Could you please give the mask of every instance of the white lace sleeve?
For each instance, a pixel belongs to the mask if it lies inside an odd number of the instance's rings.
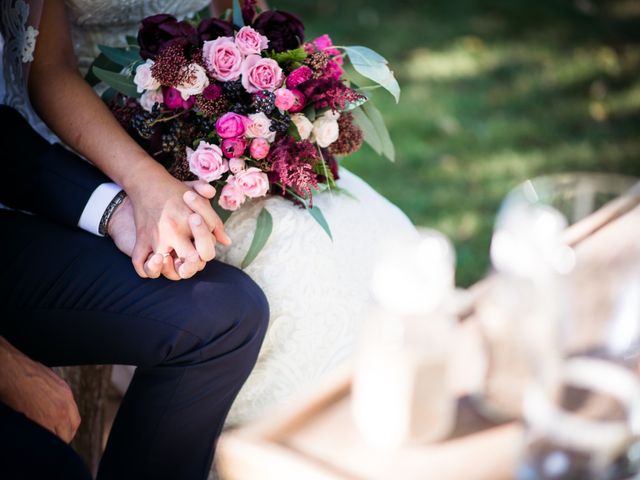
[[[27,81],[30,63],[32,62],[37,38],[40,15],[42,6],[42,0],[1,0],[0,5],[0,30],[4,39],[2,74],[4,84],[0,89],[0,104],[8,105],[19,111],[29,122],[32,127],[46,139],[51,142],[57,142],[58,138],[49,129],[34,111],[30,103],[27,88]]]

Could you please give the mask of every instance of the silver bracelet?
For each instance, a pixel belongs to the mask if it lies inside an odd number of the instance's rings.
[[[98,233],[103,236],[108,236],[108,227],[109,221],[111,217],[116,210],[119,205],[123,202],[127,194],[124,190],[121,190],[112,200],[107,207],[102,216],[99,224]]]

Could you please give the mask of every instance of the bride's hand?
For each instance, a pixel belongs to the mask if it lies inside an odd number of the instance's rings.
[[[215,255],[215,247],[216,239],[225,245],[231,243],[224,231],[224,226],[211,207],[209,201],[215,194],[215,189],[201,180],[197,182],[187,182],[180,191],[184,190],[180,206],[185,207],[183,200],[189,199],[189,208],[178,210],[185,216],[180,219],[186,224],[188,232],[183,238],[187,242],[182,242],[188,249],[189,255],[188,260],[178,258],[177,250],[165,258],[160,253],[166,250],[159,250],[144,257],[141,267],[145,277],[156,278],[161,274],[170,279],[177,280],[184,278],[188,278],[204,268],[205,262],[212,259]],[[127,255],[132,256],[137,244],[137,232],[141,229],[136,227],[135,218],[135,200],[126,196],[125,200],[112,216],[108,226],[108,233],[118,248]],[[215,236],[210,231],[213,225]],[[191,194],[196,197],[194,201]]]

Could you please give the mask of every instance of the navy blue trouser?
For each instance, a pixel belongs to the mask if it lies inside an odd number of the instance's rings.
[[[27,214],[0,210],[0,252],[4,253],[0,272],[0,334],[28,356],[49,366],[93,364],[130,364],[138,367],[117,415],[98,473],[98,480],[155,479],[188,480],[206,478],[213,458],[214,446],[232,402],[254,365],[268,325],[268,305],[263,292],[249,277],[236,268],[214,261],[192,279],[174,282],[163,279],[142,279],[137,276],[129,258],[117,251],[110,239],[101,238]],[[35,463],[47,448],[38,435],[34,434],[29,457]],[[0,437],[16,435],[3,426],[0,430]]]

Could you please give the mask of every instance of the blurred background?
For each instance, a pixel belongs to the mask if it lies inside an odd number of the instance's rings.
[[[395,165],[378,156],[367,146],[343,162],[345,167],[354,171],[401,208],[416,224],[441,230],[455,242],[458,260],[457,285],[468,286],[486,274],[489,267],[489,244],[495,214],[504,195],[518,183],[532,176],[569,171],[603,171],[640,176],[640,0],[323,0],[315,2],[272,0],[269,7],[298,13],[307,26],[307,40],[328,32],[337,45],[366,45],[387,57],[403,89],[399,106],[384,92],[374,94],[374,101],[384,114],[398,153]]]

